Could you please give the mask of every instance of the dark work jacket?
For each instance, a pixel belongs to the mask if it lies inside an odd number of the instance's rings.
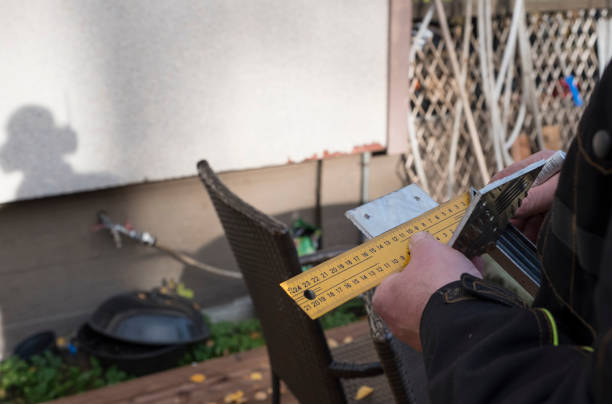
[[[485,281],[464,274],[461,280],[447,285],[436,292],[426,305],[421,324],[421,337],[432,403],[612,403],[612,149],[612,72],[609,67],[597,86],[585,111],[563,167],[552,208],[542,226],[538,240],[538,248],[543,268],[542,285],[532,307],[527,307],[509,291]],[[602,130],[598,140],[594,142],[595,134]]]

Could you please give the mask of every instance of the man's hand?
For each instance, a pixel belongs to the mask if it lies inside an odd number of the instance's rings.
[[[420,323],[424,308],[432,294],[441,287],[449,283],[460,279],[461,274],[466,273],[481,277],[475,266],[461,253],[437,241],[427,233],[417,233],[410,239],[410,250],[411,258],[409,264],[400,272],[389,276],[378,286],[373,299],[373,304],[376,311],[386,323],[394,336],[420,351],[421,347],[419,332]]]
[[[461,274],[468,273],[478,277],[482,277],[472,262],[459,252],[437,241],[427,233],[417,233],[410,240],[411,260],[402,272],[388,276],[377,289],[373,301],[374,308],[387,324],[394,336],[407,343],[417,350],[421,350],[419,331],[420,323],[424,309],[432,294],[444,285],[460,279]],[[545,214],[550,209],[559,178],[558,174],[539,186],[531,189],[511,221],[534,242]],[[551,156],[554,151],[541,151],[520,162],[515,163],[494,176],[493,181],[505,177],[525,167],[534,162]]]
[[[550,210],[559,179],[559,174],[556,174],[544,183],[529,190],[527,196],[522,202],[520,208],[516,211],[515,215],[510,222],[526,235],[531,241],[535,243],[542,223],[547,212]],[[505,177],[539,160],[548,158],[556,152],[549,150],[544,150],[530,156],[524,160],[513,164],[496,174],[492,179],[492,181]]]

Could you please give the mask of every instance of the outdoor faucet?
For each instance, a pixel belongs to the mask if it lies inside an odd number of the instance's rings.
[[[140,232],[132,228],[128,224],[128,227],[112,222],[105,211],[101,210],[97,214],[99,222],[102,226],[110,231],[117,248],[122,248],[121,233],[132,239],[149,246],[155,246],[156,242],[156,238],[148,232]]]

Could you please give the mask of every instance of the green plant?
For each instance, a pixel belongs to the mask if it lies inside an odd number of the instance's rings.
[[[334,310],[321,317],[319,320],[323,329],[325,330],[349,324],[362,318],[366,315],[364,305],[361,299],[355,298],[345,303]]]
[[[12,357],[0,363],[0,399],[4,402],[17,404],[26,403],[36,403],[46,401],[127,380],[130,376],[114,367],[103,369],[96,358],[91,358],[88,369],[82,369],[68,364],[59,356],[47,351],[42,356],[35,356],[27,362],[16,357]]]
[[[206,319],[211,331],[211,336],[208,341],[196,345],[185,356],[179,364],[186,364],[195,361],[201,361],[226,355],[232,353],[246,351],[264,345],[264,340],[261,331],[261,326],[259,320],[255,319],[249,319],[237,323],[227,322],[221,322],[212,324]]]
[[[249,319],[237,323],[227,322],[221,322],[212,324],[206,319],[208,325],[211,330],[211,336],[209,340],[204,343],[197,344],[181,359],[180,364],[183,365],[196,361],[198,362],[226,355],[232,353],[246,351],[266,344],[263,338],[260,321],[256,319]],[[323,329],[328,329],[348,324],[358,320],[365,315],[365,309],[360,299],[353,299],[327,314],[319,320]]]
[[[105,370],[96,358],[91,358],[89,366],[84,369],[68,364],[58,355],[46,351],[43,355],[34,357],[28,362],[13,356],[0,363],[0,401],[15,404],[21,404],[42,402],[128,380],[131,376],[113,366]],[[208,325],[211,330],[211,337],[208,341],[196,345],[182,358],[179,365],[210,359],[263,346],[265,342],[262,333],[260,321],[256,319],[249,319],[237,323],[223,322],[212,324],[206,319]],[[353,299],[319,319],[324,330],[344,325],[358,320],[366,314],[363,304],[360,299]]]

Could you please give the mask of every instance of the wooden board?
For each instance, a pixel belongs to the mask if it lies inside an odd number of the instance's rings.
[[[547,125],[542,127],[543,146],[545,149],[556,150],[561,150],[563,146],[561,136],[561,129],[559,125]]]
[[[246,352],[206,361],[143,377],[127,382],[52,401],[56,404],[77,404],[84,403],[91,404],[114,403],[175,403],[222,404],[227,395],[241,390],[249,403],[270,402],[270,370],[266,348],[262,347]],[[369,332],[366,320],[329,330],[326,334],[328,340],[332,339],[341,345],[347,337],[357,338]],[[298,404],[298,402],[286,387],[281,386],[281,400],[283,404]],[[195,374],[207,377],[203,382],[197,383],[190,380]],[[253,373],[261,374],[261,380],[252,380]],[[255,393],[260,393],[261,401],[255,398]]]
[[[530,149],[529,138],[526,134],[520,134],[514,143],[511,148],[511,153],[512,157],[515,161],[519,161],[523,160],[532,154]]]

